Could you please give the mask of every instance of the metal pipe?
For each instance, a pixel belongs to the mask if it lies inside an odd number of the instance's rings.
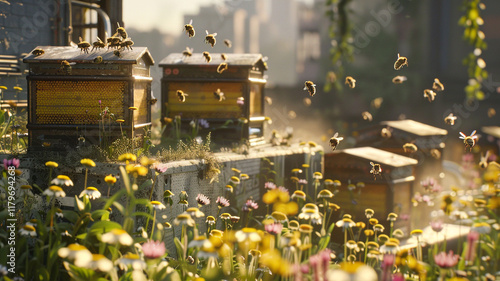
[[[106,12],[105,11],[101,9],[100,5],[92,3],[88,3],[80,1],[75,0],[71,0],[70,2],[75,5],[87,8],[94,9],[98,14],[101,18],[104,24],[104,28],[106,33],[110,36],[114,33],[111,32],[111,24],[110,19]],[[102,38],[103,41],[107,40],[105,39],[107,38]]]

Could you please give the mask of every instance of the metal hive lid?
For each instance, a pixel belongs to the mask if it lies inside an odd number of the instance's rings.
[[[44,50],[44,55],[34,56],[31,51],[23,60],[24,63],[59,63],[65,60],[70,62],[87,63],[93,63],[93,61],[97,56],[101,56],[103,58],[103,62],[122,63],[137,64],[140,59],[144,57],[145,61],[151,65],[154,65],[154,60],[146,47],[133,47],[133,50],[122,50],[120,58],[114,54],[114,49],[107,49],[107,48],[90,51],[87,53],[82,52],[79,48],[70,46],[38,46],[34,49],[40,49]]]
[[[420,136],[446,135],[448,134],[447,130],[439,128],[422,123],[413,120],[407,119],[406,120],[386,121],[381,122],[380,124],[411,133]]]
[[[251,67],[260,63],[264,69],[267,69],[267,64],[265,63],[261,54],[232,54],[230,53],[226,54],[228,60],[224,61],[221,57],[221,53],[210,53],[212,60],[210,63],[207,63],[202,53],[193,53],[191,57],[186,57],[181,53],[172,53],[159,62],[159,66],[178,65],[218,65],[223,62],[225,62],[229,65],[233,65],[246,66]]]
[[[394,167],[401,167],[418,164],[417,160],[379,149],[371,147],[359,147],[355,148],[352,148],[340,150],[332,153],[343,153],[357,157],[362,158],[381,164]]]

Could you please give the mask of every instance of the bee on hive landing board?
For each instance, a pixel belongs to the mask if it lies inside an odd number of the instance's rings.
[[[94,51],[94,49],[99,49],[104,48],[106,44],[98,37],[97,36],[97,40],[92,43],[93,47],[92,47],[91,51]]]
[[[444,86],[437,77],[436,79],[435,77],[433,84],[432,89],[437,92],[444,91]]]
[[[120,46],[121,38],[120,38],[118,33],[116,33],[112,35],[113,36],[107,38],[108,49],[111,48],[118,48]]]
[[[99,64],[97,63],[102,63],[103,61],[103,60],[102,56],[96,56],[98,57],[94,58],[93,62]]]
[[[351,76],[347,76],[345,80],[345,84],[349,86],[351,88],[355,88],[355,86],[356,80],[352,77]]]
[[[332,151],[334,151],[338,145],[343,139],[343,137],[338,137],[338,132],[336,132],[334,136],[329,140],[331,148],[332,148]]]
[[[370,171],[370,173],[374,175],[374,179],[376,180],[376,176],[379,175],[381,175],[382,171],[381,165],[380,164],[376,164],[372,162],[370,162],[370,163],[372,167]]]
[[[212,59],[212,58],[209,52],[206,51],[201,54],[204,56],[204,57],[207,63],[210,63]]]
[[[114,50],[113,53],[114,55],[120,58],[121,57],[121,53],[120,50]]]
[[[215,35],[216,37],[217,33],[210,34],[208,31],[209,30],[206,30],[206,34],[205,41],[206,43],[211,45],[211,47],[215,47],[214,46],[216,43]]]
[[[39,56],[44,54],[46,52],[42,49],[34,49],[32,52],[33,55],[35,56]]]
[[[188,94],[183,92],[182,90],[177,90],[177,92],[176,93],[180,102],[185,102],[186,98],[187,95],[188,97]]]
[[[116,32],[124,39],[128,38],[128,37],[127,33],[124,27],[121,27],[119,23],[117,23],[118,28],[117,28]]]
[[[227,55],[225,53],[221,53],[221,56],[222,60],[226,61],[227,59]]]
[[[86,52],[84,53],[88,53],[89,51],[90,46],[91,46],[89,42],[85,41],[83,41],[82,37],[79,37],[79,43],[77,45],[79,49],[80,47],[80,50]]]
[[[433,90],[427,89],[425,89],[424,92],[424,97],[428,99],[429,103],[430,102],[434,101],[436,94]]]
[[[408,61],[406,57],[399,56],[401,55],[398,52],[398,58],[396,62],[394,64],[394,69],[397,70],[401,69],[404,65],[408,66]]]
[[[229,39],[225,39],[224,42],[225,45],[229,48],[231,48],[232,47],[232,43]]]
[[[365,120],[371,122],[373,119],[372,115],[368,111],[364,111],[363,113],[362,111],[362,116],[363,120]]]
[[[457,120],[457,116],[454,116],[453,113],[450,113],[447,117],[446,116],[444,120],[445,122],[445,123],[453,126],[455,123],[456,118]]]
[[[412,143],[407,143],[403,145],[404,152],[407,153],[415,153],[418,149],[416,145]]]
[[[393,83],[396,84],[401,84],[408,79],[407,78],[406,76],[395,76],[392,80]]]
[[[221,62],[217,68],[217,73],[221,74],[224,71],[228,69],[228,64],[224,62],[222,62],[222,64]]]
[[[72,65],[74,65],[77,63],[71,63],[66,60],[63,60],[61,63],[61,68],[60,66],[61,71],[65,74],[70,75],[72,70]]]
[[[120,42],[120,47],[127,49],[133,50],[132,47],[133,44],[134,46],[134,42],[129,38],[126,38],[126,39]]]
[[[192,24],[192,18],[189,23],[184,26],[184,29],[190,38],[195,36],[195,30]]]
[[[184,57],[190,57],[192,56],[193,48],[186,47],[186,48],[182,53]]]
[[[225,100],[226,98],[225,99],[225,95],[220,89],[219,87],[213,94],[214,94],[214,96],[219,102]]]
[[[481,158],[479,163],[479,167],[483,169],[487,168],[488,166],[488,159],[490,155],[490,151],[488,151],[490,150],[486,151],[485,156],[481,155]]]
[[[307,90],[309,92],[310,96],[314,96],[316,93],[316,85],[311,81],[305,81],[305,86],[303,90]]]
[[[475,146],[478,136],[474,134],[476,134],[476,130],[475,130],[470,134],[472,135],[467,136],[462,132],[458,133],[460,134],[460,137],[459,138],[464,140],[465,148],[465,149],[469,148],[471,151],[474,146]]]

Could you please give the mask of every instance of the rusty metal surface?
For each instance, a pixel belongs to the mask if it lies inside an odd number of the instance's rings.
[[[94,59],[100,55],[103,59],[103,63],[122,63],[135,64],[139,63],[140,59],[144,57],[147,63],[154,65],[154,60],[146,47],[133,47],[133,50],[124,50],[120,51],[120,58],[114,54],[115,49],[107,49],[107,48],[90,51],[86,53],[80,50],[79,48],[70,46],[38,46],[34,49],[44,49],[44,54],[38,56],[34,56],[31,51],[23,60],[24,63],[59,63],[66,59],[68,62],[85,63],[93,63]]]
[[[236,66],[246,66],[250,67],[258,64],[262,65],[264,69],[267,69],[264,62],[261,54],[226,54],[228,60],[224,61],[221,57],[221,53],[210,53],[212,60],[210,63],[207,63],[202,53],[193,53],[191,57],[186,57],[181,53],[172,53],[162,60],[160,61],[159,66],[178,65],[218,65],[223,62],[225,62],[229,65]]]
[[[407,120],[388,121],[384,121],[380,123],[380,124],[394,128],[414,134],[420,136],[447,135],[447,130],[439,128],[422,123],[412,120],[407,119]]]

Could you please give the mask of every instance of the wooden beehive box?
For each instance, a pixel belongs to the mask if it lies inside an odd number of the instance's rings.
[[[187,124],[193,120],[206,119],[211,126],[206,130],[212,132],[212,137],[217,143],[239,141],[241,137],[250,141],[251,144],[263,143],[264,117],[264,87],[266,83],[263,72],[268,68],[260,54],[226,54],[227,60],[223,60],[220,53],[211,53],[212,61],[208,64],[201,53],[193,53],[191,57],[186,57],[179,53],[173,53],[162,60],[159,65],[163,68],[162,89],[162,117],[173,118],[180,115],[183,124]],[[225,100],[219,101],[213,93],[219,89],[225,94]],[[176,93],[178,89],[189,95],[181,102]],[[218,67],[223,62],[227,63],[228,69],[220,73],[216,72]],[[244,124],[237,120],[244,117],[249,122]],[[237,103],[239,97],[245,102],[241,105]]]
[[[375,217],[379,219],[380,223],[387,225],[386,219],[389,212],[395,212],[399,214],[410,214],[410,209],[413,185],[415,178],[414,173],[417,160],[379,149],[371,147],[358,147],[348,149],[338,150],[334,152],[325,154],[324,163],[325,167],[324,178],[341,181],[342,185],[334,198],[334,202],[340,206],[344,212],[352,215],[355,221],[364,221],[365,217],[364,212],[366,208],[372,208],[375,212]],[[382,175],[376,178],[369,172],[372,168],[370,162],[379,163],[382,169]],[[399,220],[396,224],[396,228],[409,229],[409,221]],[[364,183],[364,187],[358,187],[350,192],[348,189],[348,183],[350,182],[355,185],[361,182]]]
[[[484,133],[484,136],[480,138],[480,140],[479,144],[481,148],[482,153],[483,155],[486,151],[491,150],[490,153],[495,155],[499,155],[500,151],[500,127],[498,126],[485,126],[481,128],[482,133]]]
[[[89,143],[100,143],[99,127],[105,125],[107,134],[117,138],[121,133],[120,124],[106,118],[103,123],[101,113],[107,107],[116,119],[126,120],[122,125],[123,132],[129,137],[144,132],[142,128],[151,124],[151,85],[150,66],[154,64],[154,60],[146,47],[133,47],[133,50],[120,50],[119,56],[115,54],[113,49],[100,49],[86,53],[75,47],[66,46],[62,47],[46,46],[40,46],[35,49],[44,49],[44,54],[35,57],[32,52],[22,60],[29,66],[28,85],[28,124],[30,148],[38,147],[43,143],[50,143],[53,148],[62,145],[74,146],[82,135]],[[129,107],[138,107],[136,111],[129,110]]]

